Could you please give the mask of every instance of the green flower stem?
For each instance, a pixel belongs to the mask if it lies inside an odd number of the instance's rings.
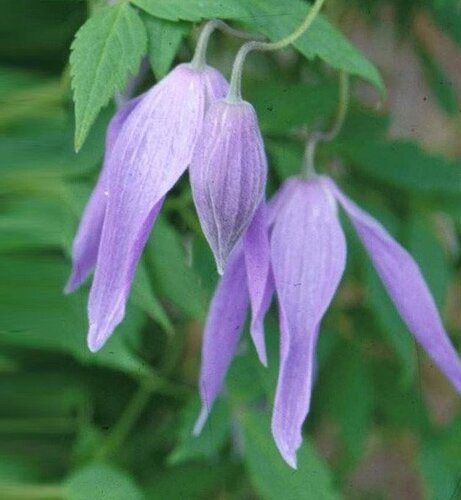
[[[346,72],[342,71],[339,74],[339,96],[337,114],[332,127],[328,132],[317,131],[313,133],[307,142],[305,151],[304,170],[304,176],[307,178],[312,177],[316,175],[315,168],[315,154],[317,146],[320,142],[329,142],[335,139],[340,131],[344,123],[349,105],[349,86],[349,76]]]
[[[140,380],[138,388],[124,410],[122,414],[104,443],[95,453],[95,458],[101,460],[105,460],[114,454],[123,444],[134,427],[138,419],[147,406],[153,394],[158,393],[181,399],[189,395],[189,391],[186,387],[172,384],[161,377],[153,373],[151,378],[147,378]]]
[[[101,460],[108,459],[115,451],[119,449],[128,436],[142,412],[143,412],[150,400],[153,390],[152,386],[146,383],[141,383],[130,402],[129,402],[114,428],[102,446],[97,450],[95,458]]]
[[[200,34],[196,47],[195,52],[190,64],[196,69],[202,69],[206,64],[206,54],[209,41],[211,34],[217,29],[232,36],[245,39],[253,39],[258,37],[252,34],[234,29],[221,20],[212,20],[206,23]]]
[[[236,103],[241,101],[241,83],[244,63],[248,54],[252,51],[275,51],[286,47],[296,41],[301,35],[305,33],[312,24],[319,13],[325,1],[326,0],[316,0],[302,23],[294,32],[282,39],[276,42],[269,42],[251,41],[243,45],[238,52],[233,65],[229,91],[226,100],[230,103]]]

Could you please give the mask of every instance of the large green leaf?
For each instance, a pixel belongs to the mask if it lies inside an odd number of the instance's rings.
[[[205,310],[205,297],[200,285],[199,277],[187,263],[187,256],[179,235],[175,230],[163,217],[159,217],[154,227],[153,233],[148,243],[148,257],[152,265],[152,273],[155,289],[187,315],[202,320]]]
[[[186,0],[131,0],[131,3],[141,8],[153,16],[172,21],[177,21],[181,20],[197,22],[203,19],[211,19],[215,18],[228,19],[239,19],[247,15],[245,8],[241,5],[239,1],[231,0]]]
[[[343,440],[348,450],[355,459],[359,459],[362,453],[365,440],[368,434],[371,421],[373,400],[372,396],[373,390],[370,371],[362,353],[348,343],[342,341],[336,352],[335,362],[324,370],[326,377],[325,384],[317,391],[323,403],[323,410],[334,417],[339,425]]]
[[[460,485],[459,468],[448,463],[441,450],[434,442],[424,446],[420,453],[419,460],[419,465],[421,470],[426,492],[428,498],[435,500],[456,499],[461,492]]]
[[[454,82],[438,62],[422,44],[417,47],[418,51],[427,82],[432,92],[438,103],[443,110],[451,115],[456,115],[459,111],[458,101]]]
[[[345,37],[323,16],[319,15],[308,30],[294,42],[294,47],[309,60],[318,57],[331,66],[366,79],[374,85],[382,92],[384,91],[384,84],[378,70],[363,56],[361,52],[351,45]],[[272,41],[278,41],[294,31],[306,16],[309,9],[303,0],[291,0],[287,2],[281,2],[277,0],[240,0],[247,10],[248,16],[239,20],[251,29],[264,34]]]
[[[148,482],[145,488],[148,500],[163,500],[167,499],[176,500],[199,500],[219,498],[224,482],[230,474],[231,467],[226,463],[218,462],[211,464],[197,462],[192,464],[186,464],[173,467],[171,466],[162,468],[156,467],[152,470],[148,477]]]
[[[152,290],[150,282],[147,268],[143,260],[141,260],[137,267],[135,278],[132,288],[131,295],[132,301],[140,307],[162,327],[167,333],[172,333],[173,327],[168,316]]]
[[[157,79],[163,78],[169,70],[183,39],[191,29],[190,23],[180,22],[176,23],[146,15],[143,18],[148,37],[148,54],[152,69]]]
[[[338,143],[335,147],[339,153],[349,161],[353,167],[370,177],[398,188],[420,194],[449,195],[458,197],[461,193],[461,163],[443,158],[426,152],[414,142],[401,140],[391,141],[368,139]]]
[[[142,57],[146,51],[147,38],[144,26],[137,12],[127,3],[121,3],[111,7],[100,10],[84,24],[78,32],[72,45],[72,51],[70,59],[76,118],[75,145],[77,151],[81,147],[89,131],[101,108],[107,104],[115,91],[122,90],[128,79],[129,75],[137,73]]]
[[[175,447],[168,457],[168,463],[175,465],[196,459],[209,459],[215,457],[223,446],[229,434],[230,429],[229,425],[230,415],[227,403],[223,400],[219,400],[214,404],[213,409],[207,422],[203,430],[199,436],[192,435],[193,428],[200,412],[201,405],[198,396],[191,399],[181,416],[181,421],[178,431],[178,441]]]
[[[0,253],[18,250],[44,248],[61,248],[64,241],[63,234],[67,222],[62,215],[62,208],[57,200],[26,199],[19,199],[7,205],[2,212],[0,219]]]
[[[127,316],[103,348],[96,354],[89,353],[85,340],[87,328],[86,295],[85,291],[78,291],[70,296],[65,296],[62,291],[70,268],[59,259],[52,257],[33,256],[11,257],[2,256],[0,268],[0,344],[14,346],[47,350],[69,354],[84,363],[106,366],[125,371],[136,376],[149,373],[143,362],[137,358],[133,351],[136,346],[138,332],[144,322],[144,315],[135,307],[128,308]]]
[[[240,417],[243,433],[245,452],[245,459],[255,488],[260,498],[266,500],[312,500],[330,500],[339,498],[332,488],[332,478],[327,466],[318,456],[307,438],[298,452],[298,470],[291,469],[283,460],[277,450],[273,441],[268,418],[263,414],[253,411],[244,411]]]
[[[86,500],[90,498],[94,500],[141,500],[145,497],[142,492],[133,479],[125,472],[104,464],[92,464],[80,469],[76,471],[67,479],[65,484],[66,498],[69,500]]]
[[[259,121],[262,131],[269,134],[284,133],[295,127],[309,126],[319,120],[333,115],[336,110],[337,90],[337,85],[328,84],[318,85],[299,84],[291,85],[274,82],[264,82],[264,86],[259,82],[247,92],[249,99],[257,111]]]
[[[132,3],[154,16],[173,21],[181,20],[196,21],[215,18],[230,19],[237,20],[250,29],[263,34],[273,41],[278,41],[294,31],[306,16],[309,8],[303,0],[291,0],[283,2],[276,0],[243,0],[233,1],[193,0],[186,2],[179,0],[132,0]],[[300,37],[294,44],[295,48],[308,59],[318,57],[333,67],[361,77],[373,83],[380,91],[384,91],[384,85],[378,70],[355,48],[346,39],[327,19],[319,15],[309,30]]]

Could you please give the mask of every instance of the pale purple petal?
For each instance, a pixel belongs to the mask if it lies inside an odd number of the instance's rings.
[[[321,320],[335,293],[345,267],[346,249],[344,235],[337,216],[337,208],[334,198],[317,180],[311,181],[291,180],[290,195],[280,207],[271,236],[271,251],[272,265],[279,304],[281,333],[280,368],[272,422],[272,431],[277,445],[282,455],[289,465],[296,468],[296,451],[302,443],[301,428],[309,409],[313,379],[315,346]]]
[[[273,280],[271,274],[270,257],[270,253],[265,203],[263,201],[258,208],[244,236],[243,241],[247,279],[252,311],[252,318],[250,328],[250,332],[261,363],[267,367],[267,358],[264,335],[264,317],[270,305],[274,289]]]
[[[124,316],[126,303],[137,265],[156,218],[162,206],[164,199],[161,199],[153,208],[136,235],[136,239],[131,242],[123,261],[117,262],[113,255],[118,255],[118,248],[112,247],[107,248],[106,253],[101,254],[102,247],[97,258],[105,261],[106,265],[97,267],[89,298],[88,311],[90,325],[87,339],[88,347],[93,353],[101,348],[117,325],[121,322]],[[103,231],[117,231],[118,228],[105,226]]]
[[[106,203],[107,181],[111,168],[110,154],[113,149],[115,142],[126,119],[139,102],[142,96],[140,96],[127,102],[114,116],[109,124],[106,137],[106,151],[102,169],[96,185],[86,206],[75,237],[73,242],[72,251],[72,258],[73,264],[72,273],[65,288],[65,293],[70,293],[80,286],[96,264],[97,255],[104,218]]]
[[[226,373],[233,358],[244,326],[249,300],[247,289],[244,257],[242,250],[238,249],[230,258],[224,274],[220,280],[211,303],[204,332],[202,348],[202,361],[200,375],[200,394],[202,402],[202,410],[194,429],[194,434],[200,433],[207,419],[214,401],[221,390]]]
[[[178,66],[166,77],[148,92],[127,119],[116,141],[111,157],[114,164],[108,179],[107,204],[94,278],[89,300],[89,316],[90,328],[87,340],[92,351],[99,349],[111,334],[113,330],[123,318],[125,305],[136,265],[149,232],[165,195],[189,165],[198,135],[202,127],[205,110],[210,101],[221,96],[227,84],[217,71],[208,67],[198,71],[184,64]]]
[[[205,118],[204,126],[190,167],[191,183],[194,200],[203,230],[214,254],[219,272],[223,272],[228,256],[248,226],[264,194],[267,172],[267,162],[255,111],[247,101],[233,104],[221,100],[212,104]]]
[[[290,178],[285,181],[267,203],[267,208],[266,212],[267,222],[271,229],[276,219],[280,209],[286,201],[290,198],[292,190],[296,188],[297,183],[295,182],[295,178]]]
[[[343,194],[331,179],[324,178],[323,182],[328,185],[349,216],[379,275],[398,311],[410,330],[435,363],[451,382],[456,389],[461,393],[461,361],[453,347],[445,330],[433,299],[418,266],[410,254],[391,237],[381,224],[361,209],[351,200]]]

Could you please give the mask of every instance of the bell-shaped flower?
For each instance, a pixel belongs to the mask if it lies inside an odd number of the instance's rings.
[[[151,229],[165,196],[189,165],[202,127],[206,110],[213,101],[224,96],[229,85],[218,71],[208,66],[196,68],[189,64],[180,64],[156,85],[142,96],[130,112],[116,116],[108,135],[105,165],[97,186],[85,213],[74,247],[74,271],[68,287],[69,291],[77,286],[94,264],[94,257],[97,252],[95,272],[88,305],[89,323],[88,346],[93,351],[98,350],[123,318],[127,299],[137,264]]]
[[[219,273],[222,274],[227,260],[233,249],[249,225],[264,195],[267,173],[267,161],[255,111],[251,104],[245,101],[231,102],[220,100],[212,104],[206,115],[204,125],[193,158],[190,169],[191,185],[195,204],[204,233],[214,254]]]
[[[320,176],[309,180],[289,179],[269,205],[266,230],[269,235],[270,262],[279,308],[280,334],[280,365],[272,421],[273,436],[281,454],[291,467],[296,467],[296,451],[302,443],[302,425],[309,410],[314,374],[316,343],[322,319],[333,298],[343,273],[346,257],[345,239],[337,213],[338,203],[342,206],[354,226],[384,285],[397,310],[416,339],[457,390],[461,394],[461,362],[446,333],[432,297],[418,266],[408,252],[390,236],[383,226],[349,199],[329,177]],[[237,344],[248,298],[248,284],[241,269],[243,260],[231,260],[218,287],[211,306],[205,333],[201,378],[201,394],[204,408],[196,430],[202,426],[221,386]],[[266,283],[266,290],[270,295],[272,286],[270,278]],[[267,309],[267,302],[261,312],[263,316]],[[223,319],[229,318],[229,323],[223,323]],[[219,365],[212,364],[219,358]]]
[[[261,203],[247,231],[230,256],[227,265],[218,285],[211,303],[205,327],[202,348],[202,360],[200,376],[200,392],[202,403],[202,410],[194,429],[195,434],[201,433],[212,406],[222,387],[226,373],[234,355],[243,329],[248,308],[251,303],[252,315],[250,330],[260,361],[267,366],[267,358],[264,337],[263,323],[264,317],[270,305],[273,293],[273,282],[270,267],[270,254],[265,203]]]

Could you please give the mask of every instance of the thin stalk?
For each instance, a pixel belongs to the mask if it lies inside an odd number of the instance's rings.
[[[200,34],[193,57],[190,64],[194,69],[202,69],[206,64],[206,54],[210,37],[213,32],[217,29],[229,35],[244,39],[253,39],[258,37],[250,33],[234,29],[224,22],[220,20],[211,20],[207,23],[206,23]]]
[[[304,168],[304,176],[307,178],[315,176],[315,154],[317,146],[320,142],[329,142],[335,139],[340,131],[344,123],[349,105],[349,76],[345,71],[341,71],[339,75],[339,96],[337,112],[333,125],[328,132],[317,131],[313,133],[307,142],[305,151]]]
[[[149,402],[152,395],[153,390],[152,386],[146,383],[141,383],[130,402],[129,402],[114,428],[103,445],[98,450],[95,458],[102,460],[106,459],[118,449],[126,439]]]
[[[269,42],[251,41],[243,45],[238,52],[233,66],[229,91],[226,100],[231,103],[236,103],[241,101],[241,83],[244,63],[248,54],[252,51],[275,51],[286,47],[296,41],[312,24],[319,13],[325,1],[326,0],[316,0],[314,4],[310,9],[307,15],[299,27],[289,35],[276,42]]]

